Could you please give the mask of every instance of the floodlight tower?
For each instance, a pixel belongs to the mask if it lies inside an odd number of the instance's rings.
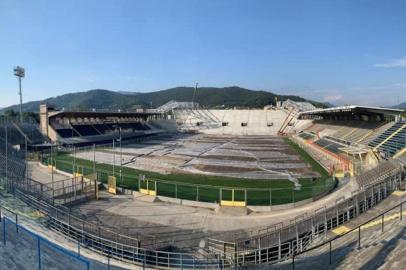
[[[25,76],[25,69],[19,66],[16,66],[14,69],[14,75],[18,77],[19,83],[19,87],[20,105],[20,122],[23,122],[22,105],[22,92],[21,81]]]
[[[193,95],[192,99],[192,103],[193,109],[195,108],[194,101],[198,86],[198,82],[197,84],[196,82]]]

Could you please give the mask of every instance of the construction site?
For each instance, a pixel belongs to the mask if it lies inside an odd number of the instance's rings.
[[[308,103],[288,101],[260,109],[246,109],[212,110],[201,108],[197,103],[171,102],[157,109],[140,112],[85,112],[63,111],[46,105],[41,106],[40,125],[28,122],[4,121],[0,130],[4,152],[1,160],[2,186],[12,197],[3,194],[5,220],[43,233],[39,226],[44,226],[63,239],[63,254],[70,254],[66,249],[75,250],[72,265],[79,263],[100,269],[114,265],[118,269],[145,268],[174,269],[183,268],[208,269],[270,267],[316,267],[313,258],[323,257],[330,243],[330,261],[317,260],[322,265],[347,268],[356,253],[331,248],[332,241],[348,246],[350,232],[363,231],[358,245],[366,248],[382,236],[366,237],[379,226],[386,227],[402,217],[406,139],[406,125],[399,110],[383,108],[353,106],[319,109]],[[13,214],[10,200],[14,200],[29,214]],[[383,237],[395,235],[403,224],[398,222]],[[337,257],[346,252],[347,260]]]

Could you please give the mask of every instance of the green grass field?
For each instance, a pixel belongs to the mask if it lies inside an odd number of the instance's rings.
[[[133,190],[137,190],[140,188],[146,188],[147,182],[139,181],[139,175],[145,175],[150,189],[156,185],[158,195],[191,200],[195,200],[207,202],[220,202],[220,197],[224,200],[231,200],[233,188],[234,190],[234,200],[244,200],[246,196],[248,205],[275,205],[295,202],[314,197],[332,188],[334,183],[322,166],[319,165],[310,155],[289,139],[285,137],[285,142],[291,146],[301,157],[302,159],[310,164],[313,170],[319,173],[322,176],[316,180],[310,179],[298,179],[303,188],[298,191],[293,189],[294,185],[290,181],[284,180],[273,180],[247,179],[227,177],[211,176],[196,174],[161,174],[153,172],[139,170],[123,166],[121,178],[119,172],[119,166],[115,166],[115,175],[117,179],[117,185],[121,187]],[[68,172],[73,172],[73,157],[68,153],[60,153],[54,157],[54,165],[60,170]],[[93,173],[94,166],[93,161],[75,158],[75,170],[85,175]],[[95,167],[99,178],[102,182],[106,183],[109,175],[113,175],[113,165],[97,163]],[[45,163],[49,163],[49,158],[42,161]]]

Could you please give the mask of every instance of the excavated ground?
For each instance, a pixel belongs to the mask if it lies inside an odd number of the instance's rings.
[[[117,148],[99,148],[96,152],[96,161],[100,163],[115,164],[120,164],[120,156],[122,156],[121,164],[136,169],[161,173],[192,173],[246,178],[251,179],[287,179],[287,172],[298,178],[308,178],[319,177],[318,173],[313,171],[310,165],[302,160],[300,156],[280,137],[274,136],[219,136],[201,135],[180,135],[147,141],[142,143],[132,144],[123,146],[121,150]],[[93,160],[93,151],[83,151],[76,154],[78,158]]]

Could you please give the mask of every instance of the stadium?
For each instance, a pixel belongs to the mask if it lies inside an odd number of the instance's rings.
[[[89,110],[75,111],[59,109],[49,104],[41,104],[39,121],[3,118],[0,123],[2,204],[2,230],[10,236],[19,225],[40,234],[47,230],[46,241],[65,248],[60,262],[68,269],[86,269],[81,260],[89,260],[91,269],[244,269],[258,268],[270,269],[312,269],[360,266],[369,258],[364,254],[373,254],[388,239],[395,239],[402,227],[406,154],[406,122],[403,110],[355,105],[318,109],[311,103],[288,100],[259,108],[207,109],[195,102],[171,101],[157,108],[126,111]],[[43,265],[61,267],[52,258],[58,251],[43,248]],[[401,242],[393,249],[403,249]]]

